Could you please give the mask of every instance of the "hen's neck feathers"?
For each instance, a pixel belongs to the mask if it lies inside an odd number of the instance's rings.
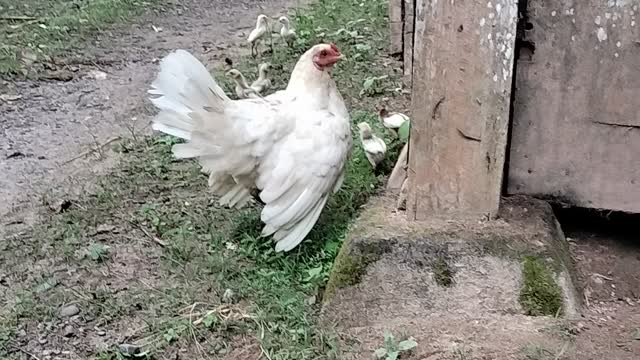
[[[318,105],[323,106],[328,102],[330,94],[336,91],[335,83],[331,77],[329,71],[320,71],[313,63],[311,52],[306,52],[298,61],[292,72],[286,91],[296,95],[305,97],[318,102]]]

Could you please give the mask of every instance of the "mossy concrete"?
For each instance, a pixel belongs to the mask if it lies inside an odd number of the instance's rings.
[[[519,340],[513,340],[513,348],[521,346],[527,341],[544,336],[538,330],[558,320],[555,316],[575,317],[580,303],[573,286],[575,282],[574,268],[565,239],[549,205],[544,202],[525,197],[504,198],[498,220],[434,218],[424,222],[408,222],[404,213],[393,209],[393,200],[383,195],[370,201],[353,227],[338,256],[323,299],[323,320],[339,325],[340,330],[359,338],[362,350],[384,328],[413,331],[411,335],[429,343],[430,350],[447,348],[438,334],[453,333],[463,336],[462,329],[478,333],[485,332],[482,347],[493,347],[497,338],[511,339],[513,332],[520,331]],[[492,324],[494,330],[482,328],[483,321]],[[502,353],[505,349],[496,349],[495,354]]]

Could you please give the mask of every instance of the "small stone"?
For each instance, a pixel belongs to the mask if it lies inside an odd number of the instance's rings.
[[[42,337],[38,340],[39,344],[43,345],[47,343],[49,341],[46,338]]]
[[[105,336],[106,334],[106,332],[101,330],[99,331],[98,331],[95,333],[99,336]]]
[[[80,310],[76,305],[70,305],[60,309],[59,314],[62,317],[70,317],[79,314]]]
[[[635,305],[631,299],[627,297],[624,300],[628,305],[633,306]]]
[[[120,344],[119,347],[119,351],[124,354],[127,355],[135,355],[140,353],[141,352],[141,348],[139,346],[130,344]]]
[[[226,303],[230,303],[233,301],[234,293],[231,289],[226,289],[222,297],[222,302]]]
[[[66,337],[73,337],[75,334],[75,330],[72,325],[68,325],[64,328],[63,332],[63,336]]]
[[[109,233],[114,231],[115,230],[115,226],[112,225],[102,224],[97,227],[96,232],[98,234]]]

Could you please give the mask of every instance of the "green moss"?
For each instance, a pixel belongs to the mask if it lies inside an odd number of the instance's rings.
[[[354,285],[360,282],[369,265],[379,260],[385,251],[384,249],[373,241],[366,245],[364,249],[357,249],[353,242],[355,240],[351,239],[346,240],[335,260],[324,294],[323,298],[325,302],[331,299],[335,294],[338,289]]]
[[[437,284],[444,287],[450,287],[453,283],[453,272],[447,261],[444,257],[440,256],[440,257],[436,258],[432,266],[432,270],[434,275],[434,279]]]
[[[552,270],[547,265],[545,261],[538,257],[528,256],[523,259],[523,283],[520,294],[519,300],[526,314],[532,316],[555,315],[562,311],[563,302],[561,289],[554,279]]]

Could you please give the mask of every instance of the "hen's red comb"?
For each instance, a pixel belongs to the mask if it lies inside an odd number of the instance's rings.
[[[337,47],[334,43],[330,43],[331,49],[338,53],[340,53],[339,49]]]

